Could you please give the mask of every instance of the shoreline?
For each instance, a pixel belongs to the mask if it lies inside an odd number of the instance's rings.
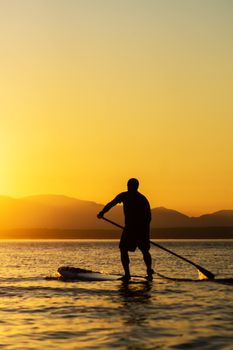
[[[110,240],[114,239],[119,240],[121,234],[121,230],[111,230],[89,229],[59,229],[37,228],[32,229],[28,228],[24,229],[14,229],[0,230],[0,240],[29,239],[44,239],[63,240],[69,239],[74,240],[78,239],[82,240],[95,239],[104,240],[108,239]],[[151,228],[151,234],[150,239],[160,239],[164,240],[171,239],[182,239],[189,240],[196,239],[200,240],[213,239],[219,240],[224,239],[233,239],[233,227],[179,227],[174,228]]]

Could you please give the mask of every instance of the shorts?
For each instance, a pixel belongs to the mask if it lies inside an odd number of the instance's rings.
[[[122,249],[133,252],[138,248],[143,252],[144,251],[149,251],[150,249],[149,231],[149,227],[144,227],[139,229],[138,227],[136,228],[125,228],[122,233],[121,239],[119,244],[119,248]]]

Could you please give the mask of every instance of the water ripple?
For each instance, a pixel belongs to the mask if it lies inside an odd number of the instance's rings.
[[[157,278],[151,284],[133,284],[126,285],[119,281],[111,282],[67,282],[55,280],[45,280],[44,276],[54,273],[59,265],[69,264],[75,266],[82,262],[82,267],[98,270],[101,268],[106,273],[121,273],[121,269],[116,242],[83,242],[44,242],[4,243],[0,248],[1,259],[0,274],[0,315],[1,349],[13,350],[18,349],[42,350],[47,349],[99,349],[104,350],[185,349],[209,350],[218,349],[231,350],[233,329],[232,318],[233,311],[232,296],[232,284],[224,284],[228,281],[200,282],[169,280]],[[202,264],[212,271],[219,274],[218,279],[232,279],[232,253],[233,243],[227,242],[227,250],[225,243],[195,242],[166,242],[166,246]],[[197,279],[195,269],[157,250],[151,252],[155,257],[155,267],[164,274],[172,277]],[[132,257],[132,273],[145,275],[145,270],[140,252],[136,252]]]

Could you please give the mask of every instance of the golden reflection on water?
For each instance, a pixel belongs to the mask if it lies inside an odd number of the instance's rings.
[[[152,282],[148,282],[140,283],[135,282],[131,283],[123,283],[120,285],[119,292],[123,302],[124,302],[126,307],[128,303],[149,303],[150,301],[151,296]]]
[[[97,242],[93,244],[88,242],[49,242],[21,243],[3,243],[0,250],[2,264],[0,268],[0,323],[1,345],[5,344],[10,349],[51,349],[99,349],[103,350],[116,349],[122,350],[187,348],[212,345],[216,348],[230,347],[232,340],[232,287],[209,282],[199,283],[170,281],[156,277],[153,282],[134,282],[126,284],[120,281],[108,282],[65,282],[54,280],[46,280],[42,277],[51,272],[55,272],[58,266],[68,262],[73,265],[88,261],[90,268],[98,270],[101,265],[103,271],[110,272],[118,266],[119,258],[115,243]],[[181,254],[189,252],[191,257],[201,250],[205,265],[215,272],[218,268],[232,276],[232,245],[215,244],[211,251],[208,243],[198,243],[190,245],[177,242],[175,248],[180,249]],[[177,275],[180,264],[172,264],[156,251],[156,269],[167,275]],[[134,254],[135,259],[132,264],[133,273],[141,274],[145,272],[141,257]],[[182,268],[185,277],[190,273],[187,266],[187,271]],[[216,255],[223,258],[216,259]]]
[[[146,282],[146,283],[128,284],[122,283],[119,288],[119,293],[121,300],[119,311],[122,317],[122,321],[126,327],[130,334],[135,331],[135,327],[138,333],[139,328],[146,324],[148,320],[148,309],[151,303],[151,296],[152,282]],[[129,326],[132,329],[129,331]]]

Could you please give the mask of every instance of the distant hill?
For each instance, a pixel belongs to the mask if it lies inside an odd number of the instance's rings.
[[[167,209],[163,207],[160,207],[152,209],[152,220],[151,227],[157,228],[156,227],[162,228],[171,227],[186,227],[190,226],[190,217],[187,216],[177,211],[171,209]]]
[[[198,227],[203,226],[201,227],[218,226],[222,226],[226,227],[233,226],[233,210],[222,210],[215,212],[216,213],[201,215],[203,216],[191,218],[191,220],[193,224],[193,226]]]
[[[115,229],[110,224],[96,218],[96,214],[103,208],[102,204],[59,195],[40,195],[38,196],[31,196],[18,199],[6,197],[0,197],[0,230],[17,229],[60,229],[97,230],[106,230]],[[198,217],[190,217],[174,210],[159,207],[152,209],[152,219],[151,228],[158,228],[216,227],[233,227],[233,210],[223,210],[210,214],[203,215]],[[111,219],[123,225],[124,221],[121,206],[116,206],[106,215]]]
[[[233,210],[223,210],[219,211],[209,214],[202,215],[198,217],[190,217],[174,210],[168,209],[161,207],[152,209],[152,227],[156,228],[181,227],[233,227]]]
[[[56,195],[41,195],[39,196],[33,196],[17,199],[5,197],[0,197],[0,230],[7,229],[24,228],[67,229],[105,229],[110,227],[102,220],[97,219],[96,215],[103,207],[103,205],[94,202],[81,200],[64,196]],[[123,223],[123,219],[120,207],[116,207],[111,211],[112,218],[116,218]]]

